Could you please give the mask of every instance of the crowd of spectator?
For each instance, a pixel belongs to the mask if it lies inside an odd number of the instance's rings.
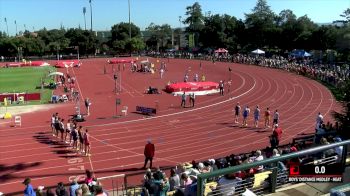
[[[282,146],[273,147],[269,146],[262,150],[258,150],[242,154],[232,154],[223,158],[211,159],[201,162],[194,162],[180,164],[170,170],[169,178],[167,177],[165,172],[158,168],[152,173],[150,169],[147,170],[143,180],[142,195],[146,196],[149,195],[165,196],[167,192],[171,192],[172,195],[179,196],[181,195],[188,196],[196,195],[197,191],[197,175],[225,168],[254,162],[302,150],[317,145],[324,145],[343,140],[339,137],[334,137],[334,135],[322,135],[319,143],[307,143],[303,141],[292,143]],[[259,187],[254,187],[254,179],[256,174],[262,173],[271,169],[274,165],[259,165],[261,166],[247,170],[229,174],[216,178],[208,179],[206,183],[215,182],[215,186],[211,186],[209,191],[211,195],[221,195],[226,196],[244,192],[246,190],[260,191],[270,186],[270,179],[266,178],[260,185]],[[304,164],[312,162],[317,159],[332,159],[335,161],[339,161],[342,156],[343,151],[342,147],[338,147],[314,155],[290,159],[282,162],[278,162],[277,166],[278,170],[278,182],[282,183],[287,181],[289,166],[296,163]]]
[[[103,189],[102,184],[101,182],[97,180],[93,173],[89,170],[86,170],[86,177],[84,181],[80,182],[79,183],[77,179],[73,179],[73,180],[70,185],[66,185],[62,182],[59,182],[56,187],[49,187],[47,188],[43,186],[39,186],[35,192],[34,188],[31,184],[31,180],[30,178],[26,178],[23,183],[25,186],[24,195],[27,196],[108,196],[108,193]]]
[[[214,63],[217,61],[224,62],[229,62],[262,66],[267,67],[282,69],[319,80],[335,86],[340,88],[350,77],[350,68],[348,64],[338,65],[334,63],[323,63],[319,61],[315,61],[309,57],[302,58],[298,58],[294,56],[288,56],[286,57],[277,55],[273,55],[269,57],[266,57],[263,55],[235,54],[231,54],[227,53],[218,55],[206,54],[195,54],[188,52],[174,53],[165,53],[163,54],[155,52],[151,52],[147,55],[156,56],[184,58],[190,59],[197,58],[206,60],[211,61]]]

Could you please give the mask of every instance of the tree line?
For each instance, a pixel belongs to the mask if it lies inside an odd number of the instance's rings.
[[[186,25],[185,30],[178,28],[172,29],[169,24],[159,25],[152,23],[142,33],[136,25],[123,22],[113,25],[107,37],[96,36],[97,33],[79,28],[46,30],[45,28],[35,32],[25,31],[22,36],[15,36],[11,37],[0,31],[0,56],[17,56],[20,51],[25,56],[39,56],[71,53],[78,49],[81,55],[100,53],[126,53],[147,50],[164,51],[176,45],[185,50],[194,49],[198,51],[209,51],[220,47],[226,48],[231,52],[247,52],[257,48],[261,48],[272,52],[281,54],[294,49],[317,50],[336,50],[339,61],[350,61],[350,7],[340,14],[344,19],[331,24],[323,25],[316,24],[306,15],[298,17],[289,9],[284,10],[277,14],[272,11],[265,0],[258,0],[255,6],[250,13],[245,14],[245,19],[238,19],[227,14],[221,15],[202,12],[201,5],[197,2],[186,8],[185,17],[181,22]],[[185,46],[181,46],[181,42],[184,37],[189,43]],[[131,38],[129,34],[129,28],[131,28]]]

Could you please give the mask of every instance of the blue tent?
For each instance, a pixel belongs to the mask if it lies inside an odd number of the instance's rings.
[[[312,56],[312,55],[304,50],[294,50],[289,54],[292,56],[299,58],[305,57],[309,57]]]

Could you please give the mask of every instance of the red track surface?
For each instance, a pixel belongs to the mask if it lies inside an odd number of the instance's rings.
[[[52,137],[49,122],[52,113],[58,111],[61,117],[66,118],[75,111],[73,103],[58,104],[56,108],[45,111],[22,115],[22,128],[11,128],[8,124],[1,122],[0,139],[0,191],[6,193],[21,191],[24,187],[21,183],[25,177],[31,177],[34,188],[39,185],[52,186],[60,181],[64,182],[84,173],[84,169],[90,169],[94,171],[96,176],[100,177],[130,172],[134,168],[142,168],[144,159],[143,149],[147,139],[151,138],[156,146],[155,166],[172,166],[178,163],[188,161],[222,157],[234,153],[247,152],[265,147],[269,144],[268,137],[271,133],[271,129],[241,128],[233,124],[233,107],[238,101],[243,105],[249,105],[253,110],[258,103],[263,112],[267,106],[272,110],[278,109],[281,116],[280,126],[284,129],[282,143],[289,143],[291,139],[299,134],[313,132],[316,114],[322,112],[327,120],[331,120],[330,112],[338,107],[332,95],[324,86],[310,79],[283,71],[253,66],[217,62],[214,66],[211,62],[202,61],[203,69],[199,71],[199,61],[171,59],[167,64],[168,71],[161,80],[158,74],[130,73],[128,69],[122,72],[122,93],[117,96],[113,93],[114,83],[112,72],[112,65],[108,65],[105,59],[83,60],[83,66],[79,69],[70,69],[70,74],[75,75],[82,99],[88,97],[92,100],[91,114],[82,125],[88,127],[92,136],[92,157],[84,157],[73,153],[63,145],[59,143]],[[195,73],[206,75],[207,81],[229,80],[228,66],[231,66],[233,83],[231,92],[225,92],[225,96],[214,95],[208,96],[197,96],[195,108],[180,108],[180,98],[164,93],[160,95],[148,95],[142,94],[149,85],[162,89],[168,81],[182,81],[185,72],[191,65],[190,80],[192,80]],[[136,105],[155,107],[155,101],[159,101],[159,113],[153,118],[144,118],[140,115],[133,113]],[[118,118],[112,118],[115,114],[115,97],[121,98],[122,104],[129,107],[129,113],[126,117]],[[107,69],[108,74],[103,74],[104,64]],[[253,125],[251,116],[248,124]]]

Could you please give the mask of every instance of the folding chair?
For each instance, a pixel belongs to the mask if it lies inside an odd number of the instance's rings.
[[[128,107],[129,106],[124,106],[122,110],[121,111],[122,115],[123,113],[125,117],[127,115]]]
[[[21,125],[21,116],[15,116],[15,126],[19,125],[20,127]]]

